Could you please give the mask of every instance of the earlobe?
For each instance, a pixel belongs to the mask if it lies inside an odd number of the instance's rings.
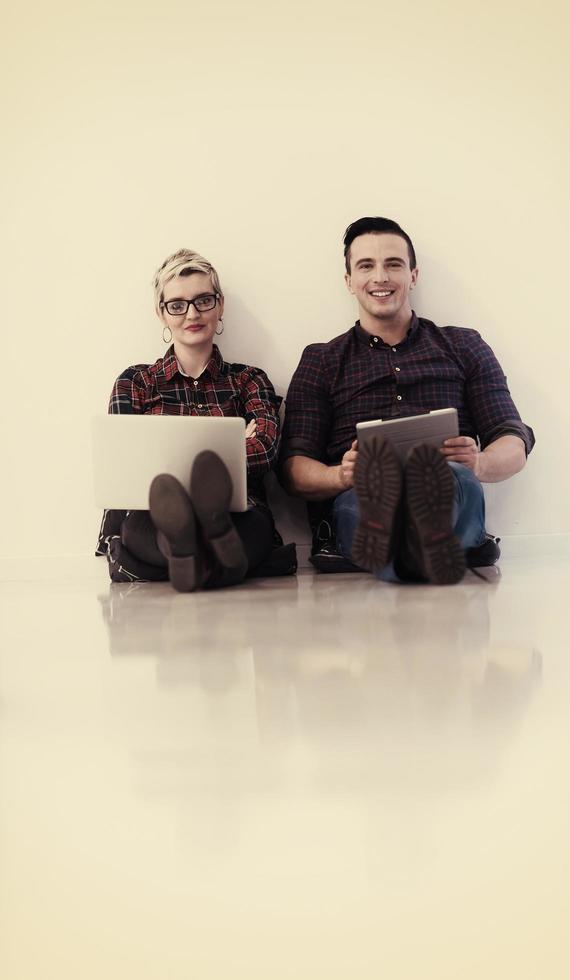
[[[349,274],[345,274],[344,278],[346,286],[349,292],[354,295],[354,293],[351,284],[351,277]]]

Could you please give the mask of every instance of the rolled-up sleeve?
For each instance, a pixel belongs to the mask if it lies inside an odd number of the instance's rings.
[[[323,361],[323,344],[313,344],[305,348],[298,366],[293,376],[287,393],[284,428],[280,459],[281,464],[287,459],[296,455],[304,456],[324,462],[326,458],[326,451],[331,415],[328,380]]]
[[[516,435],[523,441],[527,456],[533,448],[535,441],[533,430],[523,422],[510,394],[506,377],[491,347],[473,330],[465,330],[466,340],[465,362],[467,366],[466,389],[466,398],[468,409],[477,429],[482,449],[504,435]]]

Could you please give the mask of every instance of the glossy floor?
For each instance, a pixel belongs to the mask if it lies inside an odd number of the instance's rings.
[[[259,581],[214,594],[176,595],[168,585],[109,585],[103,565],[93,560],[31,570],[1,583],[0,818],[1,891],[0,975],[7,980],[209,980],[213,978],[444,980],[565,980],[569,976],[570,786],[570,662],[565,624],[570,597],[570,561],[560,558],[508,561],[484,580],[470,573],[461,585],[449,588],[380,585],[366,575],[318,576],[306,571],[296,578]]]

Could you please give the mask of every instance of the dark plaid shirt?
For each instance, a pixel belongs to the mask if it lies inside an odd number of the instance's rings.
[[[357,321],[353,328],[327,343],[316,343],[306,347],[291,382],[287,396],[281,460],[297,455],[313,458],[330,465],[338,464],[356,435],[356,422],[409,416],[454,406],[458,412],[460,434],[479,439],[482,449],[506,433],[522,438],[528,455],[534,443],[533,431],[522,422],[510,395],[505,376],[492,350],[475,330],[451,326],[440,328],[430,321],[413,314],[410,328],[404,340],[392,348],[379,337],[369,335]]]
[[[279,407],[281,402],[265,372],[255,367],[224,361],[218,347],[214,345],[212,356],[201,375],[195,379],[181,373],[172,347],[152,365],[137,365],[127,368],[116,381],[110,397],[109,414],[187,415],[243,417],[247,422],[256,420],[256,435],[246,440],[248,492],[253,499],[264,500],[261,479],[270,469],[276,457],[279,437]]]

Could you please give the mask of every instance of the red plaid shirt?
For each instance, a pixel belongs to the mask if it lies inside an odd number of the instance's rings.
[[[256,420],[256,435],[246,440],[248,482],[248,493],[251,503],[258,504],[265,501],[261,478],[270,470],[276,457],[279,439],[279,409],[281,401],[264,371],[258,368],[224,361],[218,347],[214,345],[212,356],[199,378],[195,379],[181,373],[172,347],[152,365],[135,365],[124,370],[115,383],[109,401],[109,414],[200,415],[242,417],[247,421]]]

